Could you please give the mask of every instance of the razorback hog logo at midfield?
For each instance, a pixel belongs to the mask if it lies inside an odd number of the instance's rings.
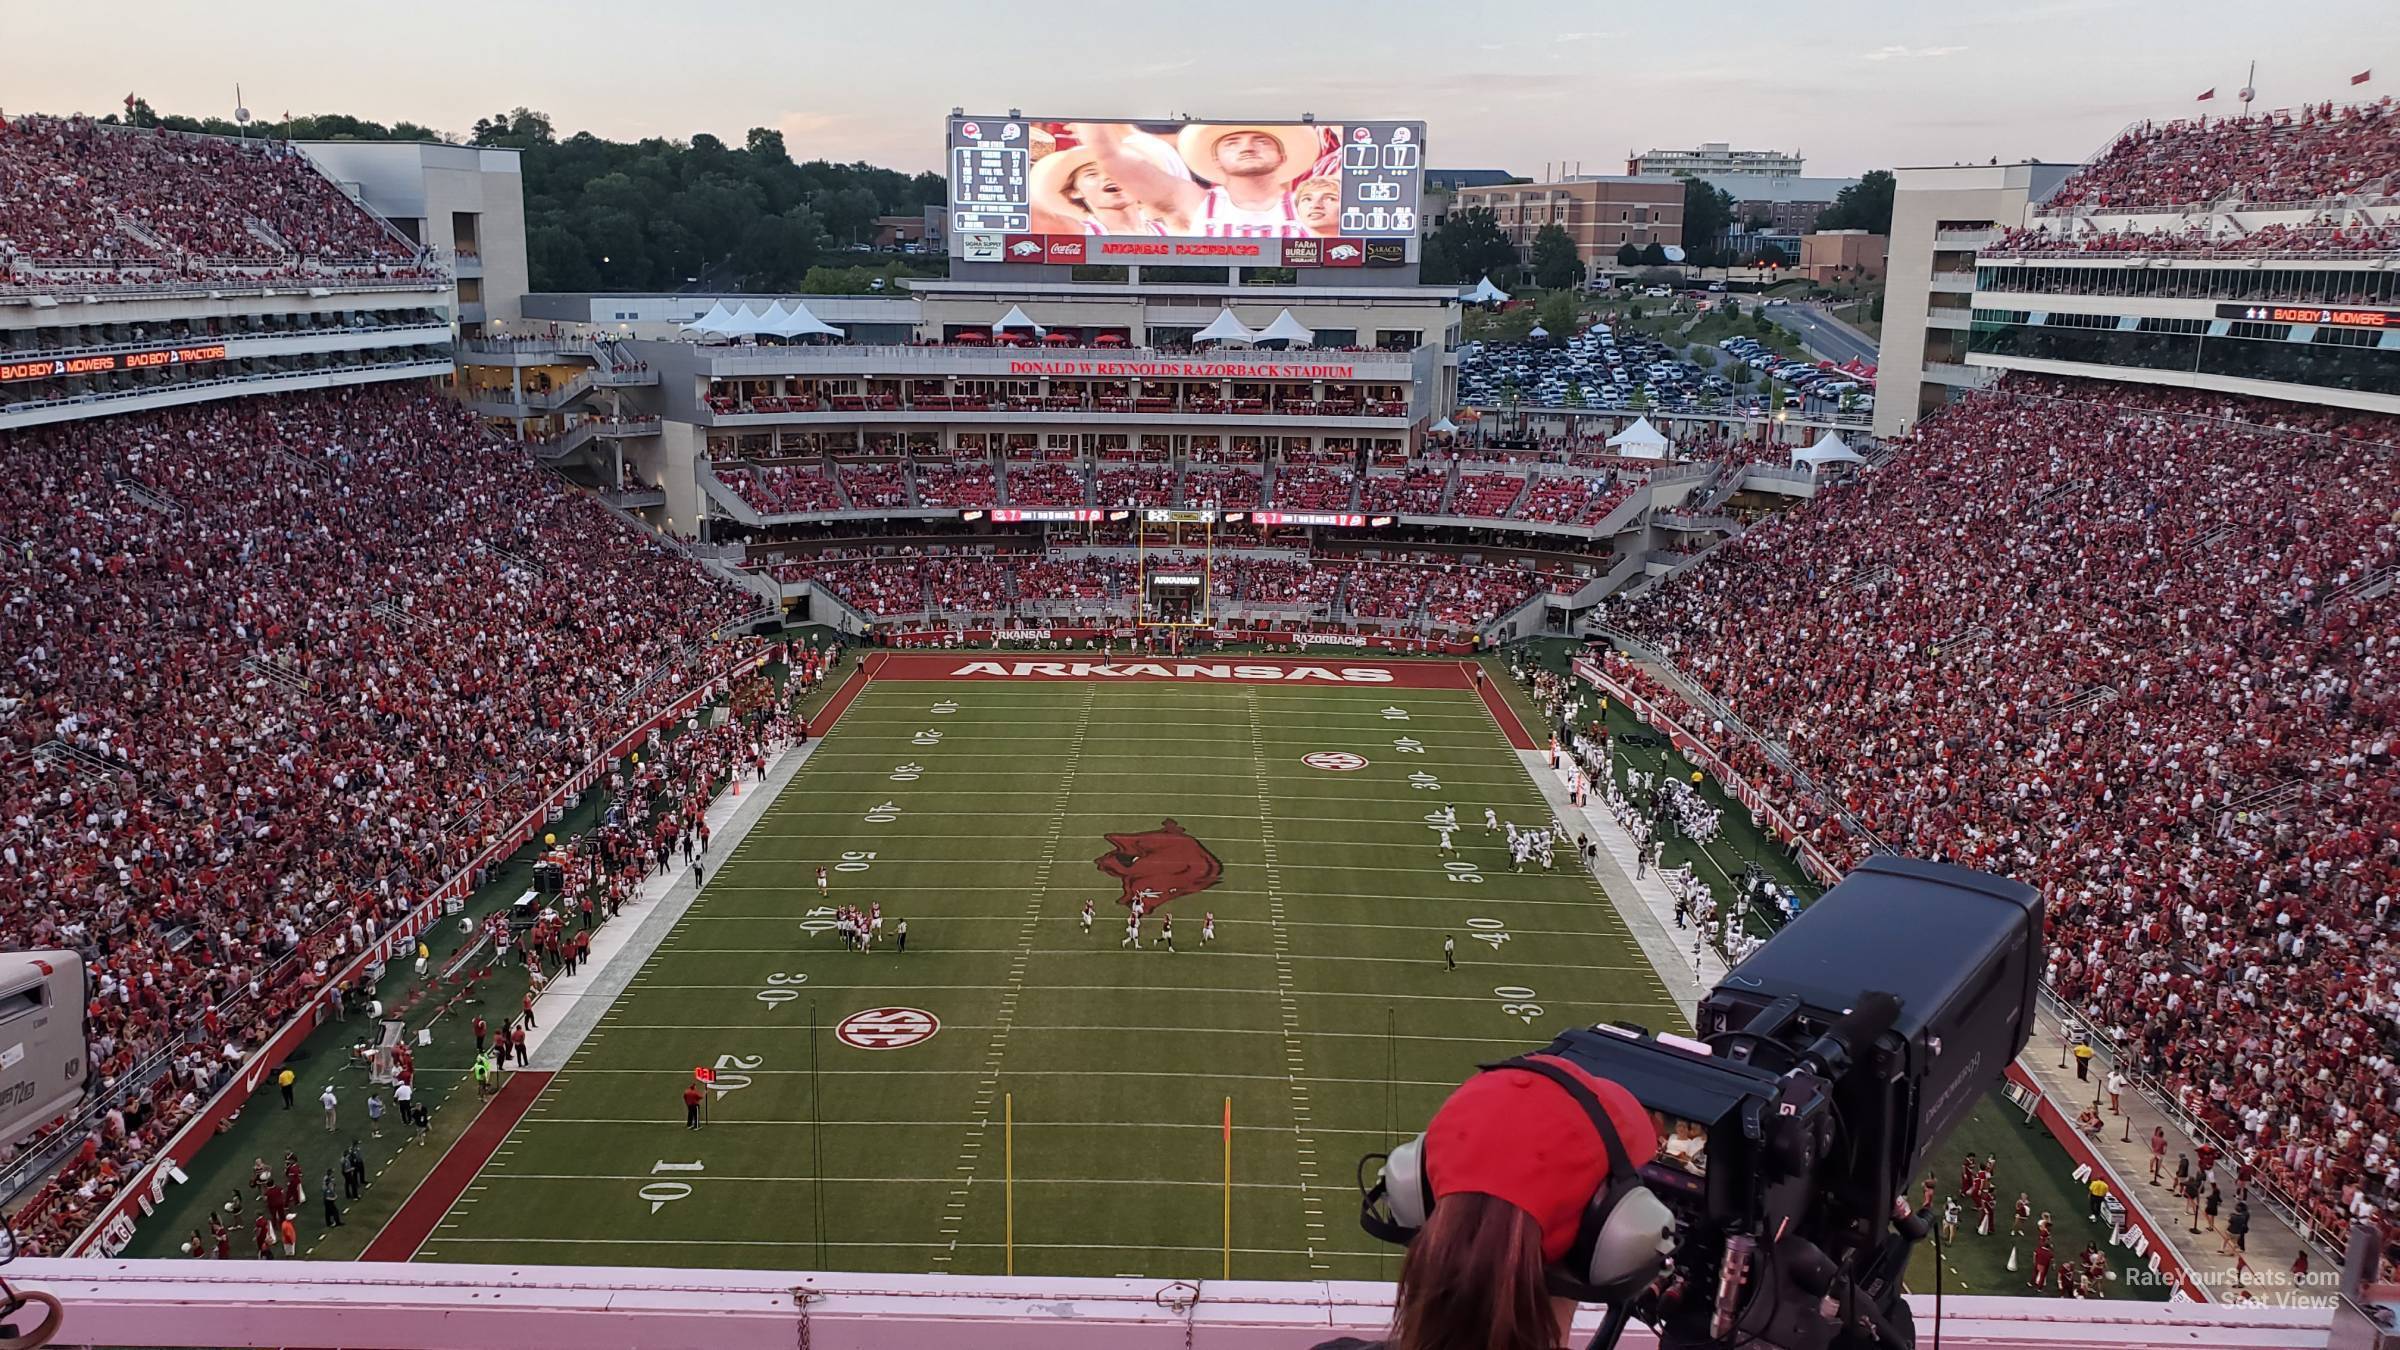
[[[1128,907],[1138,898],[1147,911],[1155,913],[1171,900],[1210,888],[1222,878],[1221,860],[1170,818],[1156,831],[1105,834],[1113,850],[1094,860],[1098,870],[1123,882],[1119,903]]]

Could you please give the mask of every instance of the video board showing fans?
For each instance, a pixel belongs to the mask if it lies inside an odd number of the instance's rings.
[[[1046,118],[953,116],[948,123],[947,148],[951,255],[968,262],[1398,267],[1416,260],[1425,159],[1423,122],[1348,122],[1088,121]]]

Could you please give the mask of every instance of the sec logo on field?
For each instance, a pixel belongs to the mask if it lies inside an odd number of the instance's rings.
[[[1321,751],[1311,753],[1302,757],[1302,762],[1312,768],[1329,771],[1354,771],[1367,767],[1369,762],[1366,758],[1355,753],[1339,751]]]
[[[903,1007],[885,1007],[860,1011],[844,1018],[834,1029],[837,1039],[846,1045],[863,1050],[885,1050],[911,1047],[930,1039],[939,1031],[939,1019],[926,1010]]]

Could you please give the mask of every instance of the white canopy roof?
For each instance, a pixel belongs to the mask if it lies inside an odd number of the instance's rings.
[[[1220,314],[1194,336],[1195,342],[1240,342],[1247,343],[1256,341],[1259,335],[1243,324],[1228,308],[1221,309]]]
[[[1258,333],[1257,340],[1262,342],[1279,340],[1295,345],[1308,345],[1313,343],[1314,332],[1301,324],[1288,308],[1281,311],[1268,327]]]
[[[769,324],[763,331],[771,335],[788,338],[807,336],[844,336],[844,331],[821,321],[802,302],[794,302],[788,309],[779,302],[769,313]]]
[[[1449,434],[1457,431],[1458,427],[1451,419],[1445,416],[1430,426],[1429,430],[1436,433]]]
[[[1794,451],[1792,458],[1793,467],[1807,466],[1815,470],[1827,464],[1849,463],[1853,464],[1866,463],[1865,458],[1853,450],[1835,432],[1829,431],[1810,448]]]
[[[755,336],[768,331],[769,316],[777,306],[770,306],[768,311],[762,312],[755,309],[751,304],[745,303],[732,317],[725,331],[731,336]]]
[[[1637,422],[1611,438],[1605,443],[1627,457],[1665,458],[1670,444],[1668,439],[1643,417],[1637,417]]]
[[[1548,330],[1544,327],[1537,324],[1528,333],[1528,339],[1545,338],[1549,336]]]
[[[1019,306],[1012,305],[1009,311],[991,326],[995,333],[1018,329],[1028,330],[1037,333],[1044,332],[1043,327],[1030,319]]]
[[[1499,289],[1486,274],[1477,285],[1464,293],[1461,298],[1468,303],[1498,303],[1506,301],[1509,297],[1507,293]]]
[[[734,318],[721,299],[706,314],[680,327],[682,331],[710,334],[721,334],[728,331]]]

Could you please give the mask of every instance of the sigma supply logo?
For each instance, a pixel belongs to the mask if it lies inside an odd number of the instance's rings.
[[[1382,667],[1350,666],[1345,667],[1234,665],[1191,663],[1059,662],[1025,661],[1009,663],[984,661],[967,663],[951,672],[951,677],[1083,679],[1131,678],[1138,679],[1310,682],[1341,684],[1383,684],[1393,682],[1393,672]]]
[[[1086,260],[1086,245],[1084,236],[1054,236],[1047,236],[1047,262],[1054,264],[1083,264]]]
[[[1012,263],[1025,263],[1042,261],[1046,249],[1041,237],[1029,235],[1017,236],[1008,236],[1005,248],[1005,260]]]
[[[1371,267],[1390,267],[1405,265],[1405,242],[1398,239],[1373,239],[1365,242],[1365,265]]]
[[[966,261],[983,262],[997,262],[1003,259],[1003,236],[997,234],[976,233],[962,235],[962,259]]]
[[[1366,258],[1361,244],[1347,240],[1338,240],[1325,247],[1325,265],[1337,267],[1360,267]]]
[[[1321,266],[1323,241],[1315,238],[1285,240],[1282,246],[1283,266]]]
[[[1122,889],[1118,904],[1129,907],[1139,899],[1147,912],[1156,913],[1172,900],[1213,887],[1222,877],[1222,862],[1200,841],[1188,834],[1176,821],[1167,818],[1156,831],[1105,834],[1112,849],[1094,860],[1095,866],[1105,874],[1120,880]]]

